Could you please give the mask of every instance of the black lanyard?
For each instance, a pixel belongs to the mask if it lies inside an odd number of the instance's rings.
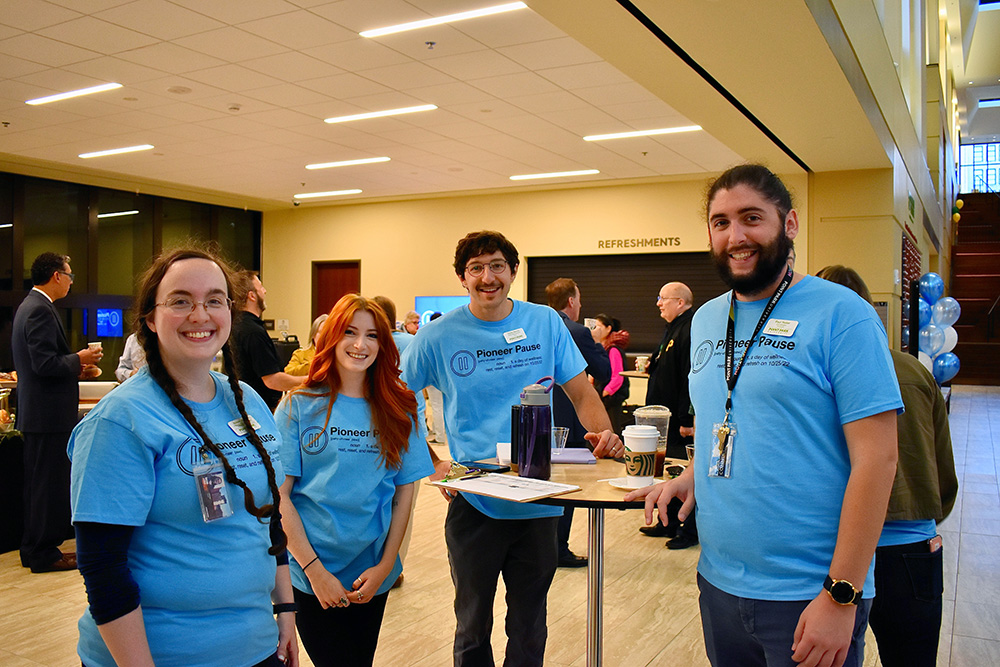
[[[769,300],[739,361],[734,370],[735,342],[735,314],[734,303],[736,299],[736,294],[734,289],[731,300],[725,345],[725,372],[728,391],[726,402],[726,422],[732,407],[732,395],[742,368],[750,349],[773,310],[793,279],[793,270],[789,268]]]

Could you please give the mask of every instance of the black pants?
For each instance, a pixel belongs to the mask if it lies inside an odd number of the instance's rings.
[[[454,650],[454,667],[492,667],[494,663],[492,647],[490,642],[493,622],[493,608],[498,578],[502,573],[507,591],[505,629],[507,637],[505,667],[533,667],[542,665],[547,634],[546,621],[547,594],[556,569],[556,518],[509,520],[492,519],[478,511],[460,495],[450,503],[445,526],[445,534],[452,577],[455,588],[455,610],[457,623]]]
[[[20,552],[22,566],[34,568],[46,568],[63,556],[58,547],[71,532],[70,489],[70,462],[66,451],[70,432],[48,433],[24,432],[24,528]]]
[[[683,523],[680,523],[678,515],[679,511],[683,504],[678,498],[674,498],[668,503],[666,521],[662,523],[667,526],[675,526],[677,536],[688,535],[697,541],[698,535],[695,512],[693,510]]]
[[[942,613],[943,581],[943,548],[931,554],[926,540],[910,544],[877,548],[875,556],[875,597],[869,621],[875,636],[881,662],[884,667],[908,666],[915,667],[936,665]]]
[[[296,624],[303,647],[316,667],[370,667],[374,659],[382,621],[388,596],[388,592],[373,597],[370,602],[363,604],[352,604],[347,607],[331,607],[324,610],[315,596],[293,588],[294,598],[299,607],[296,617]]]

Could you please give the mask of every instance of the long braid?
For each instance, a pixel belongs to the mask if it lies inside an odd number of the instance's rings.
[[[234,398],[247,432],[247,436],[261,458],[267,473],[268,485],[271,491],[273,504],[261,508],[262,512],[266,510],[269,518],[273,521],[280,520],[280,494],[272,461],[254,428],[245,407],[242,390],[237,375],[231,345],[227,342],[222,349],[225,368]],[[287,537],[283,531],[277,531],[280,535],[277,543],[273,544],[269,552],[274,555],[284,550],[287,545]],[[254,512],[248,506],[248,511]]]

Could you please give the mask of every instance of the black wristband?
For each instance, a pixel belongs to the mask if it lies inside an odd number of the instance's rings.
[[[276,615],[286,612],[298,612],[298,605],[294,601],[289,603],[281,603],[273,604],[273,614]]]

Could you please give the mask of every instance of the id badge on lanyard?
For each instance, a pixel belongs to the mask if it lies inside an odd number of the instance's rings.
[[[708,469],[708,477],[730,478],[732,471],[732,465],[737,428],[731,417],[733,406],[733,392],[744,363],[754,342],[757,338],[764,324],[770,316],[774,308],[792,281],[793,273],[790,267],[768,302],[738,363],[734,367],[735,355],[735,308],[733,302],[736,298],[734,290],[731,300],[725,347],[725,373],[728,391],[725,408],[725,416],[722,422],[713,424],[713,446]]]
[[[224,519],[232,515],[233,510],[230,499],[230,493],[224,470],[220,462],[216,459],[209,459],[208,454],[202,451],[202,461],[194,467],[193,474],[197,488],[198,498],[203,518],[206,523]]]

